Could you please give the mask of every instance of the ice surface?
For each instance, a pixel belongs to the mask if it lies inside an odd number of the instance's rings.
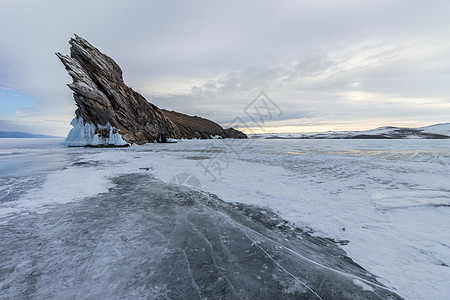
[[[331,238],[340,243],[348,256],[377,277],[377,281],[406,299],[446,299],[450,291],[449,198],[450,156],[450,140],[249,140],[245,141],[221,140],[206,141],[195,140],[168,144],[153,144],[117,149],[55,148],[33,150],[17,146],[1,148],[0,167],[7,166],[8,171],[0,174],[0,200],[0,207],[6,214],[0,218],[1,233],[23,224],[1,240],[6,241],[0,248],[3,254],[13,248],[22,249],[5,265],[0,266],[0,276],[9,280],[1,287],[23,287],[27,284],[11,285],[27,278],[28,282],[38,282],[39,292],[45,291],[45,286],[55,286],[61,282],[77,290],[84,281],[87,299],[99,287],[111,288],[107,282],[116,283],[120,291],[129,273],[138,283],[143,277],[121,267],[121,276],[114,274],[116,260],[134,267],[140,260],[127,261],[131,255],[126,245],[132,245],[144,252],[156,255],[145,259],[149,264],[159,260],[157,252],[167,249],[162,237],[150,246],[137,245],[139,235],[130,242],[120,237],[141,230],[157,233],[149,223],[141,229],[142,218],[130,215],[132,211],[142,212],[155,210],[154,204],[147,204],[144,197],[128,202],[138,191],[132,190],[138,185],[144,192],[165,182],[160,188],[171,195],[178,193],[183,200],[186,192],[171,185],[179,174],[191,174],[197,180],[188,185],[204,196],[214,193],[221,200],[246,204],[236,208],[249,218],[259,218],[266,214],[273,223],[270,230],[285,232],[283,219],[296,224],[314,236]],[[56,263],[49,269],[33,267],[33,259],[22,259],[34,252],[34,244],[21,247],[17,244],[41,235],[45,237],[46,250],[37,258],[51,256],[61,243],[68,243],[74,247],[62,247],[64,255],[56,255],[57,259],[81,253],[80,262],[91,260],[96,264],[84,263],[78,266],[73,262],[61,272],[69,272],[56,281],[47,273],[62,266]],[[271,278],[289,295],[298,295],[307,288],[279,267]],[[365,293],[379,289],[360,279],[371,279],[358,274],[358,278],[346,277],[350,288]],[[162,280],[143,287],[142,294],[153,288],[154,295],[163,295],[174,282],[168,285]],[[25,161],[34,161],[33,178],[28,177],[10,163],[12,157],[17,165]],[[120,175],[137,173],[154,176],[158,179],[139,186],[139,180],[128,180]],[[325,266],[327,259],[322,255],[304,256]],[[173,252],[177,259],[167,264],[184,261],[187,266],[183,252]],[[59,242],[69,232],[79,232],[67,242]],[[190,220],[184,209],[179,209],[179,220]],[[105,208],[109,202],[116,207],[103,213],[98,207]],[[267,277],[253,271],[256,282]],[[195,251],[209,253],[206,244]],[[119,186],[123,187],[119,199],[114,196]],[[196,280],[191,286],[195,293],[200,286]],[[292,280],[280,279],[279,272],[289,276]],[[187,272],[177,278],[193,278]],[[46,159],[40,162],[29,157],[42,157]],[[280,215],[272,220],[271,210]],[[157,216],[148,216],[145,220],[157,220]],[[71,223],[78,215],[84,220]],[[45,161],[49,168],[37,167]],[[296,277],[296,272],[280,265]],[[259,240],[252,236],[256,248]],[[113,229],[122,227],[119,235]],[[311,249],[309,254],[316,253],[318,249]],[[53,265],[50,258],[45,265]],[[254,210],[243,209],[254,205]],[[66,217],[72,211],[73,219]],[[129,204],[125,213],[119,214]]]
[[[85,122],[82,118],[75,117],[70,124],[74,127],[70,131],[64,142],[65,146],[73,147],[90,145],[94,146],[103,145],[114,145],[119,146],[128,144],[122,139],[117,129],[110,125],[109,123],[103,126],[98,124],[96,125],[89,123]],[[99,135],[96,131],[100,130],[108,132],[106,137]]]
[[[190,172],[200,179],[202,190],[217,194],[220,198],[231,202],[236,201],[270,208],[288,220],[313,231],[315,235],[331,237],[337,241],[351,241],[343,247],[355,261],[379,277],[386,285],[394,287],[398,293],[408,299],[445,299],[449,293],[450,261],[448,220],[450,216],[449,178],[450,174],[450,143],[446,140],[371,140],[367,141],[333,140],[314,141],[256,140],[246,146],[239,141],[224,141],[213,142],[204,141],[185,141],[168,148],[164,145],[158,145],[150,150],[134,148],[129,150],[139,151],[137,163],[152,168],[151,172],[167,183],[179,172]],[[223,170],[215,169],[219,161],[217,153],[227,153],[221,163]],[[211,166],[207,171],[203,166]],[[215,174],[213,178],[208,172]]]
[[[0,237],[4,242],[0,249],[2,260],[0,264],[0,296],[10,299],[27,298],[46,299],[50,298],[63,299],[306,299],[400,299],[359,266],[353,263],[337,245],[325,239],[312,237],[308,234],[286,226],[282,229],[273,225],[283,221],[278,216],[267,211],[263,215],[260,208],[236,204],[228,204],[215,197],[178,186],[164,184],[145,174],[131,174],[114,177],[115,186],[109,192],[77,202],[67,203],[43,214],[30,213],[1,226]]]

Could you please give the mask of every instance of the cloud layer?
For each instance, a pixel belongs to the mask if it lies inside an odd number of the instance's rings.
[[[245,117],[244,107],[264,90],[283,111],[283,115],[266,126],[268,130],[314,130],[366,128],[387,125],[417,126],[450,121],[450,39],[450,23],[447,13],[450,9],[449,1],[356,1],[232,1],[131,1],[121,2],[80,0],[76,4],[60,1],[3,1],[0,16],[0,89],[7,89],[34,98],[36,106],[18,109],[15,116],[6,121],[44,129],[44,133],[65,135],[75,109],[70,90],[64,85],[71,82],[53,52],[69,53],[68,41],[74,31],[116,60],[123,70],[125,82],[158,106],[211,118],[225,125],[236,117]]]

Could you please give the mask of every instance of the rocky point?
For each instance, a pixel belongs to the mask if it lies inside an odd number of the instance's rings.
[[[150,142],[164,142],[168,139],[193,138],[207,139],[217,136],[224,138],[247,138],[245,134],[232,128],[224,129],[218,124],[212,121],[195,116],[190,116],[177,112],[162,110],[149,102],[140,94],[125,84],[121,68],[113,59],[101,52],[80,36],[76,35],[70,41],[70,56],[56,53],[73,80],[68,86],[73,92],[73,96],[77,106],[76,115],[72,122],[73,127],[66,139],[66,146],[116,146],[127,145],[132,143],[143,144]]]

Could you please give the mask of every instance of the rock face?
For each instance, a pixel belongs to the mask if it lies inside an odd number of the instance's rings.
[[[246,135],[239,131],[232,129],[225,130],[219,125],[211,121],[174,112],[162,111],[156,106],[150,103],[141,95],[126,85],[123,80],[122,71],[115,61],[94,47],[84,39],[76,35],[70,41],[70,56],[56,53],[73,80],[68,86],[74,92],[73,96],[77,106],[76,116],[71,123],[74,127],[69,134],[66,140],[67,146],[104,145],[125,145],[129,143],[144,144],[150,142],[164,142],[169,138],[201,138],[205,139],[214,136],[220,136],[224,138],[246,138]]]
[[[234,138],[238,139],[243,138],[248,138],[245,134],[240,131],[236,130],[232,128],[224,129],[216,123],[207,119],[195,116],[191,116],[176,112],[162,109],[163,115],[173,122],[175,125],[176,134],[179,136],[188,136],[193,138],[206,139],[213,137],[230,138]]]

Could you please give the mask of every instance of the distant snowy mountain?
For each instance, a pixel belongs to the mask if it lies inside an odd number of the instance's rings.
[[[277,139],[450,139],[450,123],[439,124],[417,128],[404,128],[387,126],[365,131],[339,131],[337,132],[333,131],[309,133],[271,133],[259,135],[253,135],[249,137],[254,138]]]
[[[441,124],[437,124],[425,127],[420,128],[416,128],[419,130],[423,130],[425,132],[443,135],[450,136],[450,123],[443,123]]]
[[[0,131],[0,138],[57,138],[54,136],[45,135],[39,134],[33,134],[24,132],[8,131]]]

